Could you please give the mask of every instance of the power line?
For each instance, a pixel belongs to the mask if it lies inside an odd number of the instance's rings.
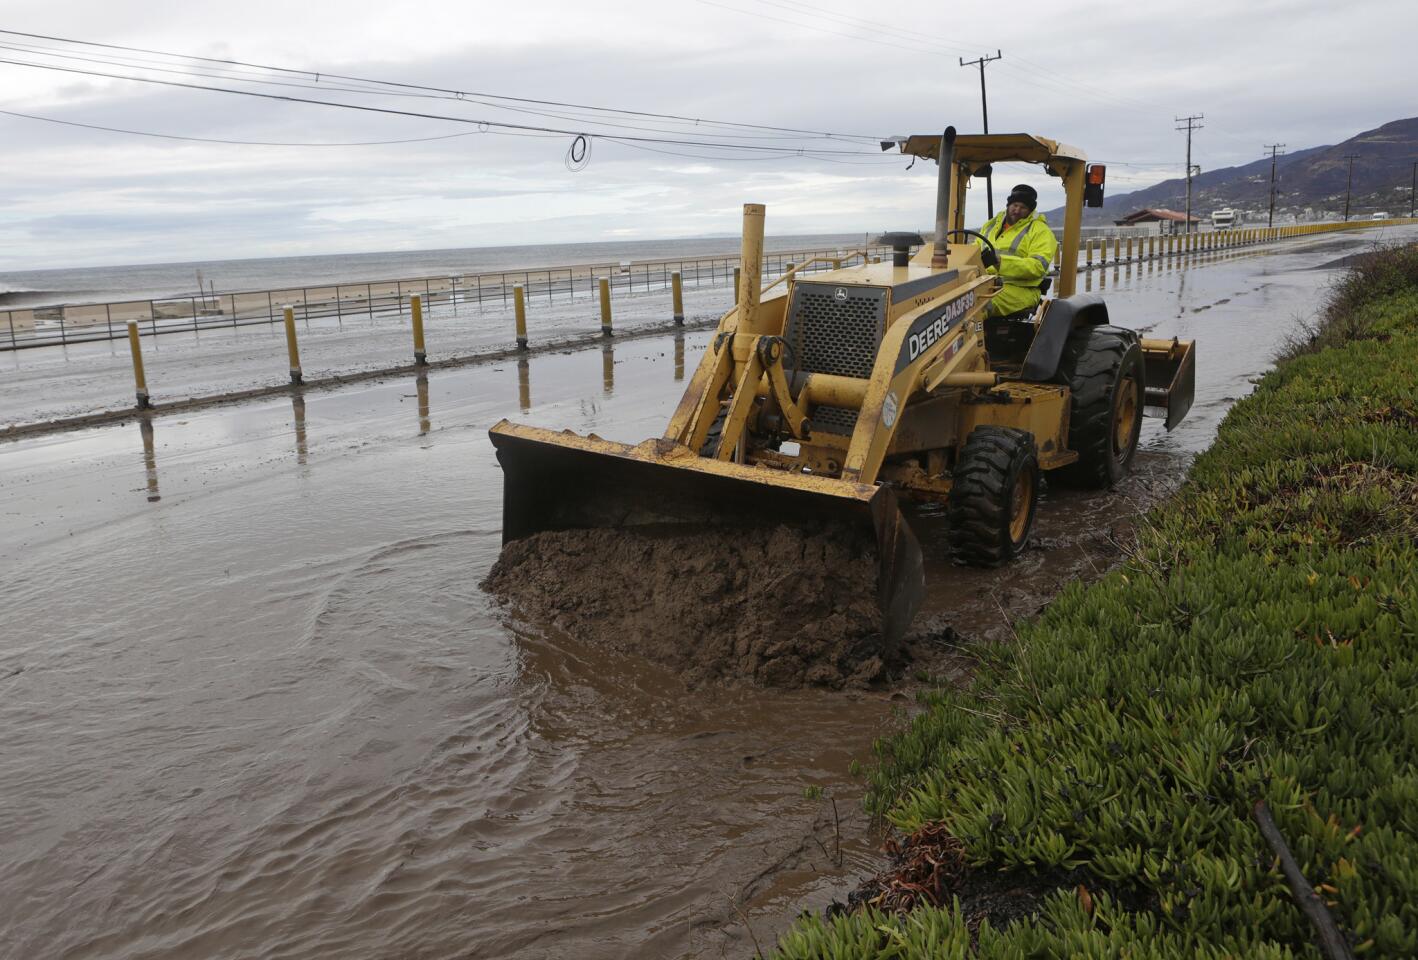
[[[497,127],[502,129],[577,136],[587,135],[584,130],[565,129],[470,118],[332,101],[201,84],[109,73],[55,65],[31,63],[0,58],[0,63],[75,74],[125,80],[163,86],[223,93],[286,102],[326,106],[371,113],[472,124],[482,129]],[[785,156],[791,155],[817,157],[822,155],[877,156],[875,152],[803,147],[792,148],[750,144],[717,142],[703,139],[697,140],[616,135],[616,140],[663,144],[778,153]]]
[[[207,68],[178,69],[174,66],[154,66],[151,61],[128,57],[90,57],[27,45],[0,44],[0,50],[7,49],[26,54],[55,57],[64,60],[76,61],[205,79],[235,80],[244,83],[304,90],[315,89],[334,92],[363,93],[386,97],[456,100],[513,112],[573,121],[588,119],[588,114],[572,115],[509,105],[469,96],[460,97],[438,94],[391,92],[370,87],[333,85],[324,82],[314,83],[258,79],[239,74],[235,76],[213,72]],[[677,131],[648,126],[593,119],[594,123],[619,129],[660,133]],[[802,140],[800,135],[767,136],[755,134],[718,133],[717,136],[736,139],[779,140]],[[832,135],[821,138],[854,142],[843,136]]]
[[[985,67],[988,63],[1002,59],[1002,52],[997,47],[997,53],[993,57],[984,55],[967,63],[963,58],[959,58],[959,63],[961,67],[978,65],[980,78],[982,110],[983,134],[989,134],[985,78]],[[994,218],[992,183],[992,170],[986,175],[987,191],[987,215],[990,220]]]
[[[289,147],[339,147],[391,145],[436,141],[485,134],[553,137],[560,135],[527,133],[521,134],[478,130],[428,137],[370,141],[340,142],[306,142],[260,141],[197,137],[136,130],[85,123],[11,111],[0,110],[1,115],[40,121],[55,124],[129,135],[191,142],[236,145]]]
[[[136,47],[0,29],[0,34],[34,39],[216,64],[225,69],[245,68],[308,77],[318,84],[324,78],[417,92],[413,95],[438,94],[460,100],[477,99],[506,101],[510,102],[665,120],[702,126],[708,126],[760,130],[836,139],[847,139],[875,142],[880,138],[873,135],[851,134],[730,121],[726,121],[549,100],[501,95],[300,69]],[[380,92],[371,90],[354,92]]]

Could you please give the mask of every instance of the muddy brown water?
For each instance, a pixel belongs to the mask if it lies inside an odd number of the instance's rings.
[[[915,679],[866,690],[696,688],[643,659],[590,647],[572,634],[512,617],[476,587],[499,553],[500,482],[485,429],[501,415],[626,440],[652,435],[667,417],[705,337],[698,334],[461,370],[211,410],[18,441],[0,449],[0,957],[742,957],[770,944],[796,912],[840,897],[880,862],[849,768],[911,708]],[[1369,236],[1301,240],[1277,252],[1218,258],[1195,267],[1106,273],[1107,298],[1120,323],[1200,339],[1198,397],[1191,418],[1170,436],[1149,425],[1134,475],[1112,496],[1045,491],[1035,547],[1002,572],[953,567],[937,547],[944,520],[926,509],[912,518],[928,550],[928,596],[921,627],[999,639],[1069,582],[1106,570],[1137,512],[1165,497],[1329,277],[1317,267],[1362,248]],[[968,668],[941,647],[930,667],[948,682]]]

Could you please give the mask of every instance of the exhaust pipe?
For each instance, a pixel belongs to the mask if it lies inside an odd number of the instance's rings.
[[[766,207],[761,204],[743,204],[743,227],[742,231],[740,285],[738,303],[738,332],[746,335],[770,332],[758,330],[756,325],[762,286],[762,261]]]
[[[948,210],[950,203],[950,194],[953,178],[953,149],[957,130],[952,126],[948,126],[942,136],[938,152],[938,182],[934,250],[931,261],[932,268],[945,268],[948,264],[948,244],[945,238],[948,228]]]

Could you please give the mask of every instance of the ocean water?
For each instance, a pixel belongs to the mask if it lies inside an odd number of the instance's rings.
[[[77,303],[186,297],[197,292],[199,270],[204,287],[215,285],[216,293],[420,277],[432,277],[590,264],[732,255],[739,251],[741,240],[736,236],[620,242],[531,245],[172,263],[0,272],[0,309]],[[764,247],[769,252],[805,249],[859,249],[869,235],[859,233],[768,237]]]

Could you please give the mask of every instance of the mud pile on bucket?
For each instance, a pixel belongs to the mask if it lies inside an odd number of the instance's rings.
[[[686,527],[676,526],[623,529],[596,529],[543,532],[508,544],[481,586],[507,604],[513,616],[532,626],[549,624],[583,642],[652,660],[677,671],[691,686],[744,680],[772,686],[862,687],[882,678],[898,663],[899,651],[884,649],[875,578],[876,564],[872,544],[843,539],[838,531],[773,528]]]

